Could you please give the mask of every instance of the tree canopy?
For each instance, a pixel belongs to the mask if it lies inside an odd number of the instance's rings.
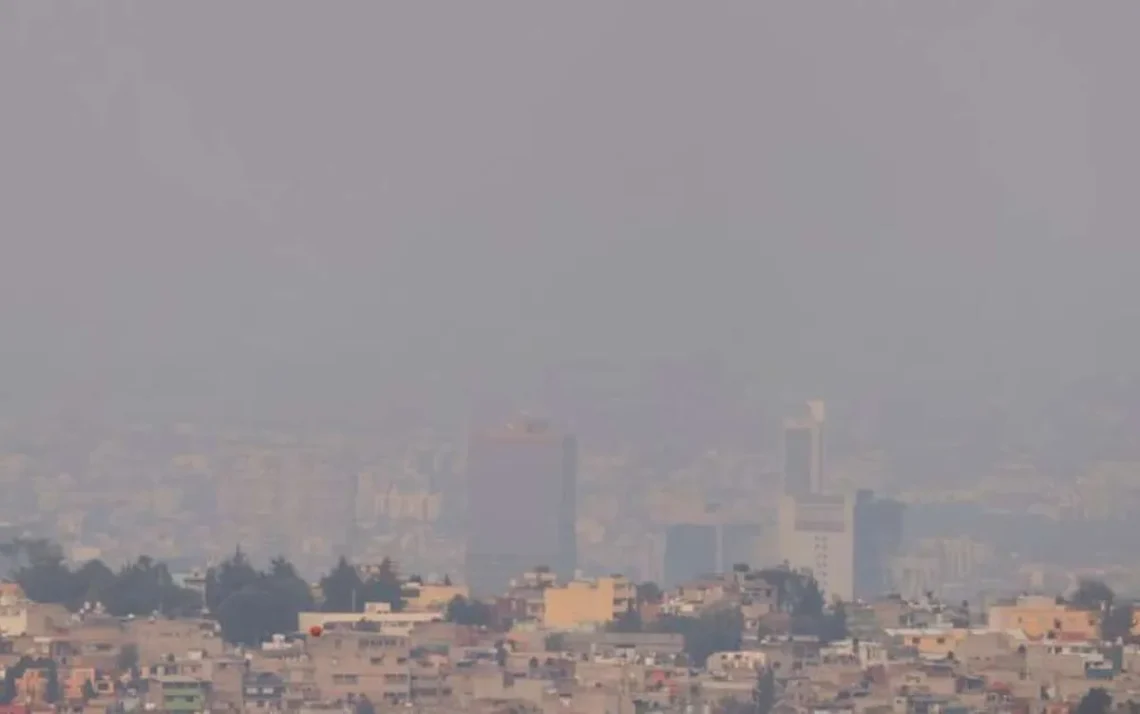
[[[376,572],[366,580],[362,580],[357,570],[343,555],[334,567],[320,582],[323,599],[322,609],[327,612],[363,612],[366,602],[380,602],[389,604],[394,612],[401,610],[404,605],[402,584],[393,564],[387,557],[382,561]]]
[[[196,591],[178,586],[166,565],[145,555],[116,571],[97,559],[73,568],[68,565],[59,546],[49,541],[36,539],[10,542],[0,546],[0,553],[19,564],[14,577],[32,602],[61,604],[74,611],[99,604],[112,616],[149,616],[155,614],[172,617],[208,614],[218,621],[226,641],[254,646],[274,635],[296,632],[299,613],[316,607],[309,585],[290,562],[282,557],[272,560],[264,571],[258,570],[240,548],[207,573],[204,597]],[[402,584],[392,562],[385,558],[374,575],[362,582],[355,568],[343,557],[321,581],[325,611],[363,611],[366,602],[387,602],[395,611],[404,607]],[[487,616],[480,603],[468,603],[460,618],[481,620]]]
[[[1080,701],[1076,709],[1076,714],[1107,714],[1112,709],[1113,699],[1110,693],[1103,688],[1091,688]]]
[[[229,642],[253,646],[270,639],[273,634],[287,634],[297,631],[299,613],[313,608],[313,601],[308,584],[297,573],[293,565],[283,558],[275,558],[265,572],[255,569],[239,548],[231,557],[210,571],[207,580],[207,604],[221,626],[223,637]]]
[[[61,604],[74,611],[99,602],[109,614],[117,616],[162,614],[168,616],[186,616],[198,613],[201,608],[201,597],[194,591],[178,586],[165,565],[145,556],[115,572],[99,560],[90,561],[73,570],[67,565],[58,546],[36,546],[27,552],[27,562],[16,571],[15,578],[29,599],[36,602]]]
[[[0,704],[7,705],[13,702],[17,694],[17,683],[29,669],[37,669],[46,670],[45,700],[49,703],[56,703],[60,698],[60,684],[58,678],[58,665],[54,660],[47,658],[34,658],[25,655],[16,662],[6,668],[3,683],[3,687],[0,693]]]
[[[447,605],[445,616],[447,621],[462,625],[490,627],[496,623],[493,609],[485,603],[476,599],[472,599],[457,595]]]
[[[744,626],[744,618],[739,608],[731,607],[715,607],[702,612],[698,617],[672,616],[662,617],[649,626],[649,631],[681,634],[684,638],[684,649],[691,665],[703,668],[709,656],[717,652],[738,650],[741,645]]]

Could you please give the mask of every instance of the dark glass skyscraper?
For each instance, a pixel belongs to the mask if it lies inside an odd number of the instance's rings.
[[[886,498],[877,498],[871,490],[860,490],[857,494],[854,510],[854,596],[869,600],[885,594],[891,589],[890,560],[899,553],[902,545],[905,507],[901,502]]]
[[[479,595],[497,595],[503,592],[510,580],[537,566],[548,566],[562,579],[572,578],[577,566],[576,523],[577,444],[574,437],[560,434],[544,421],[523,418],[502,430],[473,434],[469,441],[467,465],[468,519],[467,533],[466,580],[473,592]]]
[[[718,568],[718,530],[715,525],[695,524],[675,524],[667,527],[665,534],[665,545],[663,569],[664,587],[671,588],[686,581],[716,572]]]

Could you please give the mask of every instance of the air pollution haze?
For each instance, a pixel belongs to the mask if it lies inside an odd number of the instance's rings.
[[[551,377],[584,361],[633,374],[664,361],[710,358],[767,395],[863,395],[900,391],[936,400],[1043,388],[1098,373],[1132,371],[1140,355],[1136,326],[1136,172],[1140,110],[1130,76],[1140,57],[1131,37],[1140,9],[1132,2],[868,3],[449,3],[303,2],[185,3],[13,0],[0,7],[0,312],[7,397],[59,388],[188,404],[216,398],[254,413],[335,411],[347,404],[468,404],[492,394],[539,402]]]
[[[288,710],[295,695],[368,714],[379,704],[422,712],[535,712],[498,697],[532,696],[565,714],[642,711],[771,714],[788,709],[777,693],[794,673],[796,706],[885,711],[1002,709],[1091,692],[1075,714],[1107,714],[1105,686],[1131,697],[1140,608],[1140,284],[1137,0],[952,2],[793,0],[507,2],[0,0],[0,607],[0,653],[49,637],[68,658],[8,660],[0,707],[35,696],[76,706],[194,710]],[[962,700],[916,694],[913,676],[963,685]],[[138,677],[155,672],[222,673],[218,683]],[[202,651],[246,662],[246,668],[202,667]]]

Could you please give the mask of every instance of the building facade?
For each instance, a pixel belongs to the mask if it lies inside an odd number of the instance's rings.
[[[799,495],[822,493],[826,487],[824,472],[824,438],[825,406],[823,401],[816,400],[808,402],[805,416],[785,420],[783,428],[782,450],[783,454],[784,489],[786,494]]]
[[[793,569],[811,571],[826,599],[852,600],[854,595],[854,560],[855,556],[854,505],[853,499],[840,495],[811,494],[798,496],[786,495],[781,499],[779,535],[781,557]]]
[[[876,497],[871,490],[860,490],[856,495],[854,510],[854,546],[855,570],[854,593],[856,597],[869,600],[896,590],[890,573],[892,560],[900,554],[903,540],[903,529],[904,505],[896,500]]]
[[[679,523],[666,527],[663,569],[663,585],[667,588],[672,588],[682,583],[717,571],[719,564],[719,538],[717,526],[708,524]]]
[[[502,594],[512,578],[537,566],[548,566],[563,580],[573,580],[577,566],[576,524],[577,442],[573,436],[560,434],[544,421],[522,417],[502,430],[475,434],[469,439],[467,466],[468,516],[466,566],[466,582],[474,596],[490,596]]]

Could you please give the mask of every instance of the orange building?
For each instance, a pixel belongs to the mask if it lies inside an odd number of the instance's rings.
[[[1014,603],[992,606],[988,612],[989,629],[997,631],[1020,631],[1031,640],[1043,639],[1052,634],[1055,638],[1099,640],[1100,613],[1057,602],[1055,598],[1046,596],[1021,596]]]
[[[607,624],[620,617],[635,605],[636,593],[634,585],[624,577],[613,576],[591,580],[572,580],[565,585],[546,588],[543,592],[543,626],[552,629],[573,629]]]

